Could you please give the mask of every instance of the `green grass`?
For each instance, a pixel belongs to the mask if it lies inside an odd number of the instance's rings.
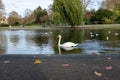
[[[103,24],[101,25],[86,25],[83,27],[90,29],[106,29],[111,28],[116,29],[120,29],[120,24]]]
[[[40,28],[42,26],[40,25],[37,24],[33,25],[25,25],[24,28]]]
[[[120,29],[120,26],[96,26],[94,27],[89,27],[87,28],[96,29],[106,29],[111,28],[116,29]]]
[[[111,28],[116,29],[120,29],[120,25],[112,24],[108,25],[85,25],[84,27],[87,29],[107,29]],[[34,24],[36,25],[25,25],[24,27],[22,26],[12,26],[13,29],[22,29],[20,28],[29,29],[38,29],[42,28],[42,25]],[[8,25],[7,27],[0,27],[0,30],[6,30],[10,29]],[[47,28],[47,27],[46,26],[46,28]],[[50,28],[50,27],[49,26],[49,28]]]
[[[42,26],[40,25],[36,25],[38,24],[34,25],[25,25],[24,27],[22,26],[12,26],[11,29],[17,29],[26,28],[24,29],[30,28],[28,29],[40,28]],[[6,30],[10,29],[9,26],[4,26],[6,27],[0,27],[0,30]]]
[[[6,27],[0,27],[0,30],[8,30],[10,28]]]

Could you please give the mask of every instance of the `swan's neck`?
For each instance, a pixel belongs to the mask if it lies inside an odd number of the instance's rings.
[[[58,43],[58,47],[59,45],[60,47],[61,37],[59,37]]]

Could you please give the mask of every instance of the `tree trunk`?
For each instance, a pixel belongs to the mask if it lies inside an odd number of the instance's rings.
[[[75,28],[75,25],[71,25],[71,28]]]

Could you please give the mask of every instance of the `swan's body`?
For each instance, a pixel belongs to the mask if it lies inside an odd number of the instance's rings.
[[[67,42],[59,45],[61,47],[74,47],[78,45],[71,42]]]
[[[68,48],[73,47],[74,47],[78,45],[79,44],[76,44],[72,42],[68,42],[61,44],[60,44],[62,36],[61,38],[61,35],[58,35],[59,40],[58,41],[58,46],[61,47],[70,47]]]

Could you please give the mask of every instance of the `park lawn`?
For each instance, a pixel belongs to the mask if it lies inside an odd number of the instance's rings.
[[[0,30],[8,30],[8,27],[0,27]]]
[[[18,26],[11,26],[11,28],[9,28],[9,26],[0,27],[0,30],[4,30],[15,29],[24,29],[22,28],[26,29],[30,29],[39,28],[42,26],[40,25],[34,24],[36,25],[26,25],[23,27],[22,25]]]
[[[113,28],[113,29],[120,29],[120,25],[90,25],[88,26],[88,25],[85,25],[83,27],[87,29],[109,29],[109,28]],[[24,27],[23,26],[12,26],[11,29],[39,29],[42,28],[42,25],[36,24],[35,25],[25,25]],[[8,25],[7,27],[0,27],[0,30],[9,30],[10,29]],[[55,28],[54,26],[52,27],[51,28]],[[46,28],[48,28],[48,26]],[[50,28],[50,27],[49,27]]]
[[[42,26],[38,24],[34,24],[36,25],[25,25],[24,28],[40,28]],[[21,27],[23,27],[22,25]]]
[[[92,27],[86,27],[89,29],[107,29],[111,28],[116,29],[120,29],[120,26],[96,26]]]

